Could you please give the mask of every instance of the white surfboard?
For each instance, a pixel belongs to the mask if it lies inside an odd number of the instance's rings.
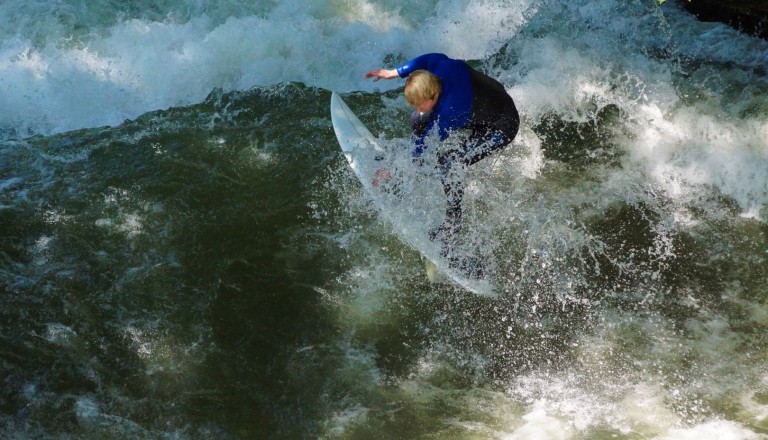
[[[429,240],[429,231],[441,223],[445,215],[445,199],[439,177],[431,173],[430,167],[417,167],[410,162],[410,154],[400,155],[400,161],[394,152],[388,152],[349,108],[339,95],[333,92],[330,107],[333,127],[342,150],[351,168],[380,211],[393,225],[397,233],[403,241],[418,251],[434,265],[431,269],[430,279],[434,279],[434,268],[453,282],[474,293],[487,296],[496,296],[491,282],[483,278],[471,278],[453,266],[440,254],[440,244]],[[377,173],[393,173],[391,178],[375,183]]]

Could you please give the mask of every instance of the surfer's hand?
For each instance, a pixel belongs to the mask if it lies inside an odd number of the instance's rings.
[[[388,169],[380,168],[375,171],[374,176],[372,180],[372,186],[377,189],[381,184],[387,181],[392,177],[392,172]]]
[[[375,82],[381,79],[393,79],[399,77],[397,70],[393,69],[389,70],[385,69],[374,69],[366,72],[365,77],[368,78],[375,77],[374,82]]]

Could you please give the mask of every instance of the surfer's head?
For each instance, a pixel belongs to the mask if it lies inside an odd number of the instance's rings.
[[[409,75],[406,81],[404,93],[406,98],[410,105],[420,112],[427,112],[431,110],[438,100],[441,89],[441,83],[439,77],[426,70],[416,70]]]

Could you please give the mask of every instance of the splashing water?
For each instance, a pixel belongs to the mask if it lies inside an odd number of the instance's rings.
[[[7,1],[0,5],[1,152],[0,166],[0,433],[10,438],[121,437],[180,438],[548,438],[761,439],[768,433],[767,310],[765,285],[768,110],[765,103],[767,43],[718,24],[698,22],[672,2],[640,1],[354,1],[208,2],[171,0],[91,5],[80,2]],[[334,137],[327,108],[331,90],[339,91],[380,141],[395,148],[408,140],[408,110],[397,81],[369,83],[362,76],[370,68],[395,65],[428,50],[465,58],[503,83],[521,111],[523,129],[514,144],[466,172],[465,239],[494,261],[492,275],[502,294],[487,299],[426,278],[422,257],[397,237],[400,225],[385,220],[349,170]],[[422,189],[414,179],[405,196]]]

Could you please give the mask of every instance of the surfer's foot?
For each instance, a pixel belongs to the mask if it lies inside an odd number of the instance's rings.
[[[434,242],[439,241],[441,245],[440,248],[440,256],[447,260],[449,267],[459,272],[465,277],[471,279],[481,279],[485,277],[485,273],[484,268],[479,259],[472,257],[460,256],[462,252],[456,252],[455,237],[461,229],[461,225],[447,221],[429,232],[429,239]]]

